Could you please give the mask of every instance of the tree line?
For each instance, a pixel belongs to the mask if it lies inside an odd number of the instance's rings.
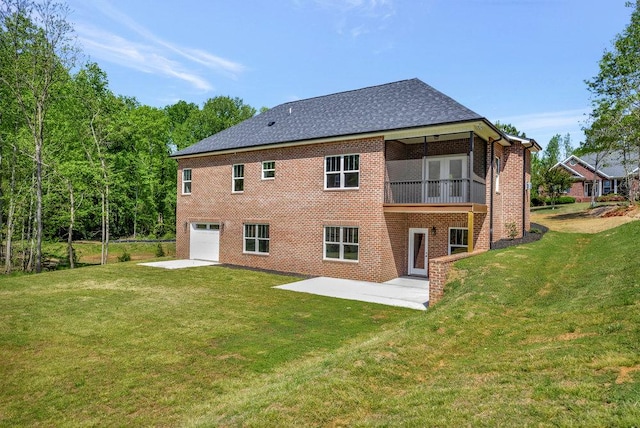
[[[640,3],[628,1],[625,6],[632,8],[631,21],[624,30],[615,37],[612,47],[604,53],[599,63],[599,72],[595,77],[585,82],[591,94],[592,111],[584,128],[586,139],[581,145],[580,150],[585,153],[594,153],[596,168],[605,164],[609,155],[613,154],[620,159],[626,174],[626,187],[629,191],[628,196],[630,203],[640,199],[640,187],[632,181],[637,180],[640,169]]]
[[[0,262],[5,273],[17,270],[41,272],[43,265],[42,242],[48,240],[66,240],[68,263],[72,268],[75,262],[73,242],[80,239],[100,240],[102,244],[102,264],[106,263],[110,238],[115,237],[167,237],[175,234],[175,217],[177,166],[170,154],[254,115],[257,111],[239,99],[219,96],[208,100],[202,107],[183,101],[161,108],[141,104],[135,98],[115,94],[110,90],[106,73],[94,62],[81,63],[82,53],[75,43],[73,28],[68,22],[69,6],[49,0],[3,0],[0,4]]]

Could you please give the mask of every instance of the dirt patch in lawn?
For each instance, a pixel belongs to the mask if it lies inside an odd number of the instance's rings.
[[[546,210],[536,211],[531,213],[531,221],[542,224],[552,230],[565,232],[582,233],[596,233],[619,226],[632,221],[640,219],[640,211],[637,206],[632,206],[606,205],[590,209],[588,208],[580,211],[568,212],[563,207],[555,210]]]

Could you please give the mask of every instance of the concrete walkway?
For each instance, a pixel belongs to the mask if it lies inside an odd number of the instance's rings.
[[[318,277],[274,287],[280,289],[307,293],[331,297],[375,303],[421,310],[427,310],[429,297],[429,289],[428,280],[417,278],[402,277],[383,283],[377,283],[325,277]]]
[[[324,277],[318,277],[274,287],[274,288],[307,293],[331,297],[375,303],[421,310],[426,310],[429,299],[429,283],[427,279],[408,277],[400,277],[384,283],[377,283],[334,278]],[[177,269],[217,265],[221,263],[209,261],[184,260],[171,260],[155,262],[139,263],[137,265],[168,269]]]

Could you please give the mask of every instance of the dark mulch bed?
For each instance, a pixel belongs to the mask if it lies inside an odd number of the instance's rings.
[[[524,236],[521,238],[511,240],[509,239],[503,239],[496,242],[492,245],[492,249],[501,249],[517,245],[531,243],[540,240],[544,234],[548,231],[548,228],[539,224],[531,223],[531,230],[537,230],[537,233],[525,232]]]

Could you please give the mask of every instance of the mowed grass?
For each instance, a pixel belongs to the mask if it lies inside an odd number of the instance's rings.
[[[637,254],[640,237],[640,222],[633,222],[599,234],[567,234],[550,232],[539,242],[485,254],[460,261],[443,300],[424,314],[417,314],[364,340],[312,359],[290,361],[275,373],[240,383],[235,391],[195,407],[187,426],[582,426],[593,427],[612,426],[633,427],[640,423],[640,263]]]
[[[640,262],[637,256],[640,240],[640,221],[595,234],[548,232],[540,242],[490,252],[458,262],[442,301],[425,312],[407,310],[275,290],[268,287],[295,279],[218,267],[159,272],[128,263],[0,281],[0,425],[321,426],[637,426],[640,419]]]
[[[125,253],[129,254],[134,261],[151,259],[156,257],[158,246],[161,246],[163,253],[168,257],[175,257],[175,242],[113,242],[109,244],[108,253],[108,263],[117,263],[119,258]],[[100,264],[101,258],[101,243],[97,241],[75,241],[73,245],[78,262],[80,266]],[[67,244],[63,242],[48,242],[43,245],[43,252],[48,256],[66,264],[68,256],[67,253]]]
[[[415,313],[410,310],[327,298],[273,289],[272,286],[295,281],[299,278],[223,267],[214,267],[168,270],[139,266],[132,262],[0,279],[0,425],[44,426],[112,425],[123,426],[180,425],[200,403],[215,402],[245,384],[273,373],[293,362],[330,354],[342,347],[354,346]]]

